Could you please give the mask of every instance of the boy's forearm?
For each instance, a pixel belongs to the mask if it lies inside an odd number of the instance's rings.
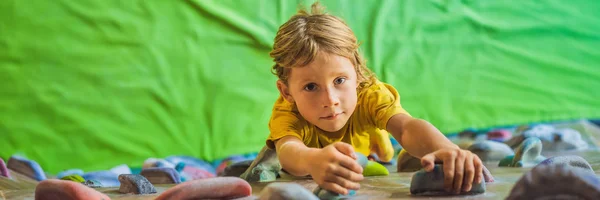
[[[312,159],[310,158],[311,153],[316,150],[305,146],[303,143],[294,141],[287,141],[277,146],[277,152],[280,163],[283,169],[292,175],[297,176],[304,176],[309,175],[310,163]]]
[[[387,126],[393,131],[390,131],[394,137],[399,139],[401,146],[407,150],[412,155],[419,158],[427,154],[443,148],[454,148],[458,149],[459,147],[453,143],[435,127],[430,123],[424,120],[410,117],[408,116],[395,116],[390,119],[390,124]],[[394,120],[395,117],[408,117],[401,120]]]

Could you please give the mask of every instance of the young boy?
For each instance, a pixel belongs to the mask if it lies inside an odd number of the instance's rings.
[[[461,149],[450,141],[437,129],[426,121],[414,118],[401,106],[398,92],[390,85],[379,81],[366,66],[363,58],[358,51],[359,46],[353,32],[340,18],[323,13],[323,9],[318,2],[313,4],[311,13],[301,10],[278,29],[271,56],[274,60],[273,73],[278,76],[277,87],[281,95],[275,103],[269,124],[270,134],[267,140],[267,146],[275,149],[283,169],[292,175],[299,176],[310,175],[318,185],[325,189],[341,194],[348,194],[349,189],[356,190],[360,187],[359,182],[363,179],[362,169],[355,161],[354,151],[367,155],[371,153],[370,139],[381,130],[385,130],[392,134],[411,155],[421,158],[421,163],[426,170],[431,171],[435,162],[440,161],[444,163],[445,183],[446,190],[455,192],[470,191],[473,180],[480,184],[482,180],[482,162],[476,155]]]

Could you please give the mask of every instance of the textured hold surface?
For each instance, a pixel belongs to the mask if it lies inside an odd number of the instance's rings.
[[[511,160],[509,155],[500,161],[499,166],[510,167],[533,167],[541,162],[546,159],[544,156],[540,155],[542,150],[542,144],[540,140],[536,137],[529,137],[523,141],[521,145],[515,150],[515,154]]]
[[[46,177],[45,173],[37,162],[18,156],[10,156],[12,157],[8,160],[7,167],[7,168],[12,170],[16,172],[27,176],[28,177],[38,181],[41,181],[46,179]]]
[[[270,149],[265,145],[260,152],[257,157],[248,168],[240,177],[245,180],[249,182],[259,182],[274,181],[279,175],[279,171],[281,170],[281,166],[277,157],[276,150]]]
[[[84,183],[85,181],[85,179],[79,175],[78,175],[74,174],[76,175],[71,175],[65,176],[59,179],[63,180],[67,180],[76,182],[80,183]]]
[[[199,179],[182,183],[170,188],[157,197],[156,200],[167,200],[176,199],[181,200],[204,199],[232,199],[244,197],[251,195],[252,189],[249,183],[241,178],[233,177],[214,177],[216,178]]]
[[[510,155],[514,155],[513,150],[507,145],[503,143],[492,141],[480,141],[474,143],[467,149],[478,156],[481,160],[485,162],[490,161],[498,161]]]
[[[108,196],[99,192],[80,183],[75,182],[71,181],[52,179],[49,179],[42,181],[36,186],[35,191],[35,200],[111,200]]]
[[[155,184],[177,184],[181,182],[181,179],[178,172],[173,168],[164,167],[160,168],[158,167],[154,167],[156,168],[146,168],[141,171],[140,175],[144,176],[150,183]]]
[[[421,160],[409,154],[406,150],[402,149],[399,155],[398,154],[397,165],[397,172],[413,172],[422,169]]]
[[[140,175],[134,174],[122,174],[118,176],[120,183],[119,193],[123,193],[146,194],[150,194],[155,193],[157,192],[153,185],[144,177]]]
[[[369,161],[365,168],[364,166],[363,173],[363,175],[366,176],[376,176],[389,175],[389,172],[387,168],[381,164],[377,162],[373,161]]]
[[[11,178],[10,173],[3,159],[0,158],[0,176],[5,176],[3,177]]]
[[[557,156],[549,158],[541,162],[539,165],[550,165],[565,164],[573,167],[577,167],[588,171],[592,173],[594,173],[594,171],[589,163],[583,158],[579,156],[573,155],[566,155],[564,156]]]
[[[509,195],[506,199],[508,200],[519,199],[554,199],[558,197],[561,199],[600,199],[600,179],[593,173],[589,172],[589,170],[578,167],[573,167],[563,163],[562,164],[550,165],[539,165],[533,168],[527,173],[522,176],[513,187]]]
[[[506,141],[512,137],[512,133],[508,130],[502,129],[496,129],[498,130],[493,130],[487,133],[487,139],[493,141],[499,142],[503,142]]]
[[[427,172],[423,169],[416,172],[413,176],[411,180],[410,190],[411,194],[418,195],[427,196],[450,195],[455,195],[452,193],[446,192],[444,188],[444,180],[443,165],[435,164],[433,172]],[[467,192],[462,192],[459,194],[477,194],[484,193],[486,189],[485,184],[485,180],[480,183],[473,183],[471,191]]]
[[[289,200],[316,200],[320,199],[308,190],[300,185],[296,183],[289,183],[275,182],[267,185],[260,193],[258,198],[261,200],[284,200],[282,199]]]
[[[185,181],[194,180],[207,178],[211,178],[215,177],[215,175],[203,169],[197,167],[189,166],[185,166],[180,173],[181,178],[187,180]]]

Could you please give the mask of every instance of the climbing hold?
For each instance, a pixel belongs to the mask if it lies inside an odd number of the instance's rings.
[[[425,196],[451,195],[456,195],[453,193],[447,192],[444,187],[444,178],[443,165],[436,164],[432,172],[427,172],[423,169],[420,170],[413,174],[411,181],[410,190],[411,194]],[[462,192],[459,194],[477,194],[484,193],[486,189],[485,184],[485,180],[480,183],[473,182],[472,189],[468,192]]]
[[[279,171],[281,170],[281,166],[277,157],[276,151],[265,146],[260,152],[256,159],[252,163],[248,168],[240,177],[245,180],[251,182],[259,182],[274,181],[279,175]]]
[[[79,175],[78,175],[74,174],[76,175],[71,175],[65,176],[59,179],[63,180],[67,180],[80,183],[84,183],[85,181],[85,179]]]
[[[350,189],[348,195],[344,195],[335,193],[321,188],[322,187],[317,187],[313,192],[313,194],[319,198],[319,199],[324,200],[339,199],[343,199],[347,197],[354,196],[356,193],[356,191]]]
[[[364,166],[363,175],[366,176],[382,176],[389,175],[389,172],[387,168],[381,164],[377,162],[373,161],[369,161],[365,168]]]
[[[102,187],[102,183],[98,182],[100,181],[92,180],[86,180],[83,184],[89,187],[94,188],[98,188]]]
[[[493,130],[487,133],[487,139],[493,141],[499,142],[503,142],[506,141],[512,137],[512,133],[508,130],[502,129],[495,129],[497,130]]]
[[[467,149],[478,156],[481,160],[485,162],[494,161],[498,161],[510,155],[514,155],[513,150],[507,145],[503,143],[492,141],[480,141],[474,143]]]
[[[240,178],[234,177],[214,177],[216,178],[199,179],[185,182],[168,189],[158,196],[155,200],[184,199],[235,199],[250,196],[252,192],[252,188],[248,182]]]
[[[62,178],[66,176],[73,175],[77,175],[82,176],[84,173],[84,171],[80,169],[70,169],[68,170],[67,170],[60,172],[57,174],[57,178]]]
[[[512,188],[506,200],[521,199],[553,199],[557,198],[562,199],[600,199],[600,179],[592,172],[587,169],[576,167],[563,163],[549,165],[543,164],[535,167],[521,177]]]
[[[140,194],[148,194],[157,193],[157,192],[154,186],[143,176],[135,174],[122,174],[118,176],[118,177],[120,184],[119,192],[125,194],[129,193]]]
[[[144,176],[150,183],[155,184],[177,184],[181,182],[181,179],[178,172],[175,169],[166,167],[156,167],[154,168],[146,168],[141,171],[140,175]]]
[[[54,179],[48,179],[38,183],[35,189],[35,200],[58,200],[56,199],[65,200],[111,200],[108,196],[94,189],[87,187],[83,184],[71,181]]]
[[[27,159],[23,157],[17,156],[11,156],[7,164],[7,168],[24,175],[35,180],[40,181],[45,180],[46,176],[44,172],[38,163],[32,160]]]
[[[11,178],[10,173],[3,159],[0,159],[0,176],[5,176],[3,177]]]
[[[82,177],[86,180],[93,180],[100,183],[101,186],[106,187],[118,187],[120,184],[118,177],[119,175],[116,174],[110,171],[95,171],[93,172],[89,172],[82,175]]]
[[[249,167],[253,162],[253,160],[244,160],[246,161],[237,162],[230,165],[225,168],[222,173],[221,176],[227,176],[240,177]]]
[[[499,166],[512,167],[533,167],[541,162],[546,159],[544,156],[540,155],[542,150],[542,144],[540,140],[536,137],[529,137],[522,142],[515,151],[515,155],[510,160],[510,156],[504,157],[506,158],[500,161]]]
[[[260,193],[258,199],[261,200],[278,200],[282,199],[291,200],[316,200],[320,199],[308,190],[300,185],[296,183],[289,183],[275,182],[267,185]]]

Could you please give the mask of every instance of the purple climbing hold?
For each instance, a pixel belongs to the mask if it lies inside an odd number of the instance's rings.
[[[181,179],[178,172],[173,168],[165,167],[158,167],[154,168],[147,168],[142,170],[140,174],[141,175],[145,177],[150,183],[155,184],[177,184],[181,182]]]
[[[0,159],[0,176],[5,176],[3,177],[11,178],[10,175],[10,173],[3,159]]]
[[[120,182],[120,186],[119,191],[121,193],[128,194],[126,193],[143,194],[148,194],[157,193],[157,192],[154,186],[143,176],[135,174],[121,174],[118,178]]]
[[[38,163],[32,160],[27,159],[23,157],[17,156],[13,156],[8,160],[7,167],[7,168],[24,175],[35,180],[40,181],[45,180],[46,176],[44,172]]]
[[[551,165],[562,164],[566,164],[573,167],[577,167],[588,171],[594,173],[594,171],[589,163],[583,158],[579,156],[573,155],[567,155],[565,156],[557,156],[549,158],[541,162],[539,165]]]
[[[277,200],[281,199],[292,200],[316,200],[320,199],[308,190],[300,185],[296,183],[289,183],[275,182],[267,185],[260,193],[258,199],[263,200]]]
[[[522,176],[513,187],[509,195],[506,199],[508,200],[519,199],[600,199],[600,179],[593,173],[586,169],[578,167],[574,167],[564,163],[552,165],[539,165],[535,167],[530,171]]]

